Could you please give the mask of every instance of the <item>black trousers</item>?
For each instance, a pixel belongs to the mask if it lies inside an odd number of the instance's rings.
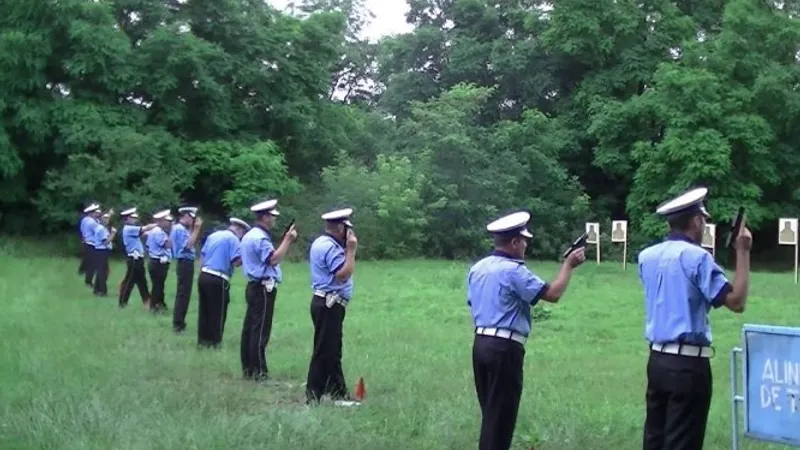
[[[160,263],[158,259],[151,258],[148,266],[148,270],[153,286],[150,301],[150,310],[155,311],[167,309],[164,299],[165,295],[164,291],[170,263]]]
[[[127,266],[126,273],[121,285],[119,296],[119,306],[127,306],[129,298],[135,285],[138,289],[143,304],[147,305],[150,300],[150,298],[143,258],[135,259],[128,256],[126,262]]]
[[[709,358],[702,358],[667,354],[651,351],[647,367],[648,384],[646,394],[646,418],[644,430],[643,450],[699,450],[703,448],[706,426],[712,395],[712,377]]]
[[[271,293],[259,282],[248,282],[246,289],[246,298],[247,308],[242,329],[240,353],[243,373],[246,378],[264,378],[268,372],[265,350],[270,338],[273,319],[274,307],[278,289],[274,288]]]
[[[198,345],[206,347],[218,347],[222,342],[229,301],[229,294],[230,286],[229,282],[217,276],[202,272],[198,277],[199,306],[198,311]]]
[[[523,367],[525,351],[523,344],[507,339],[480,335],[475,335],[473,346],[473,368],[477,395],[482,415],[479,445],[479,450],[506,450],[510,448],[516,423],[523,385]]]
[[[94,249],[94,266],[95,270],[94,287],[94,294],[103,296],[107,295],[107,284],[109,273],[109,260],[111,253],[111,249]]]
[[[311,302],[310,309],[314,330],[313,350],[307,378],[306,396],[309,401],[319,401],[323,395],[330,394],[332,399],[344,399],[350,396],[346,385],[341,362],[342,354],[343,323],[345,316],[345,307],[339,304],[335,304],[328,309],[325,299],[314,295]]]
[[[78,275],[85,275],[90,255],[93,248],[90,244],[86,243],[82,243],[81,256],[80,264],[78,270]]]
[[[91,244],[87,250],[85,269],[84,276],[86,285],[91,287],[94,283],[94,280],[97,269],[97,251]]]
[[[183,331],[186,327],[185,320],[189,305],[192,292],[192,288],[194,275],[194,260],[184,259],[178,259],[176,268],[177,284],[173,315],[173,326],[176,331]]]

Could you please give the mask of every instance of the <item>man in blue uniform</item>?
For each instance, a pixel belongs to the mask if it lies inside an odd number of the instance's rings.
[[[276,208],[278,200],[270,200],[253,205],[250,210],[255,214],[255,225],[244,236],[241,243],[242,269],[248,281],[245,295],[247,308],[242,330],[240,354],[244,378],[259,381],[268,379],[268,369],[265,350],[270,338],[277,287],[282,281],[280,263],[297,237],[294,225],[290,227],[277,248],[273,245],[270,230],[274,227],[276,219],[280,214]]]
[[[93,220],[92,222],[86,221],[85,224],[86,237],[84,242],[88,245],[88,253],[86,258],[85,273],[85,285],[93,289],[95,276],[97,270],[96,257],[96,248],[95,236],[96,228],[99,226],[103,212],[99,207],[91,212],[91,216]]]
[[[353,291],[353,275],[355,268],[355,259],[358,242],[349,219],[354,211],[350,208],[332,211],[322,215],[325,225],[325,233],[313,242],[309,254],[311,277],[311,285],[313,292],[310,309],[314,330],[313,350],[308,373],[306,392],[308,404],[318,403],[324,394],[329,394],[337,404],[349,406],[358,404],[351,400],[342,369],[342,341],[345,310],[352,297]]]
[[[94,295],[103,297],[107,296],[107,283],[109,272],[109,260],[113,244],[113,240],[116,234],[117,229],[109,226],[110,220],[111,212],[102,214],[100,222],[95,228],[94,237],[93,241],[95,252],[94,266],[96,270],[96,276],[94,282]]]
[[[647,415],[644,428],[643,450],[702,450],[712,391],[712,377],[709,358],[713,356],[711,333],[707,316],[710,309],[724,306],[740,314],[744,309],[748,293],[751,238],[750,231],[743,225],[735,241],[736,255],[736,269],[733,285],[729,282],[723,270],[715,262],[711,254],[700,246],[706,219],[710,217],[703,205],[708,189],[696,188],[659,206],[656,212],[668,221],[671,232],[665,241],[643,250],[638,257],[640,279],[644,288],[646,321],[645,337],[651,347],[647,370],[648,384],[646,394]]]
[[[165,295],[164,289],[169,267],[171,254],[171,244],[168,233],[172,222],[172,218],[169,210],[163,210],[153,214],[153,219],[156,220],[156,226],[146,234],[146,245],[149,261],[148,270],[153,287],[150,299],[150,311],[155,313],[163,311],[167,309],[164,299]]]
[[[140,296],[144,306],[148,309],[150,301],[144,262],[145,253],[141,238],[145,234],[157,226],[156,224],[150,224],[143,226],[138,225],[138,215],[136,207],[122,211],[120,214],[124,222],[122,229],[122,236],[123,244],[125,248],[127,269],[123,280],[121,284],[119,295],[119,307],[122,308],[126,307],[133,289],[134,285],[138,288]]]
[[[515,427],[523,384],[524,346],[531,332],[531,308],[540,300],[556,303],[566,291],[573,269],[585,261],[584,248],[577,249],[567,256],[556,277],[551,283],[547,283],[526,267],[524,257],[531,234],[526,228],[531,216],[526,212],[518,212],[499,219],[489,224],[486,229],[494,235],[494,252],[476,263],[469,270],[467,280],[468,287],[467,302],[474,320],[473,367],[476,391],[482,415],[479,450],[506,450],[510,448]]]
[[[177,283],[173,315],[173,328],[176,333],[181,333],[186,329],[185,319],[190,301],[194,274],[195,246],[203,223],[201,218],[197,217],[197,207],[183,207],[178,210],[179,216],[178,222],[173,226],[170,235],[174,257],[177,261],[176,273]]]
[[[198,345],[202,347],[218,347],[222,341],[229,300],[230,280],[234,267],[241,264],[241,239],[245,232],[249,231],[250,227],[247,223],[237,218],[230,218],[228,228],[211,233],[206,239],[201,250],[201,272],[198,278],[199,307],[198,312]]]
[[[84,214],[80,222],[80,233],[82,245],[82,256],[78,271],[78,275],[86,275],[93,250],[92,242],[94,234],[93,232],[98,220],[100,214],[100,205],[94,202],[83,210]],[[87,285],[91,285],[91,277],[88,277]]]

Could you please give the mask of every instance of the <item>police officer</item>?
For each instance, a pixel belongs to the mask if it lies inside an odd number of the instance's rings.
[[[148,270],[153,287],[150,299],[150,311],[155,313],[167,310],[167,308],[164,300],[165,294],[164,290],[170,262],[171,250],[171,244],[168,233],[172,220],[170,210],[163,210],[154,214],[153,218],[156,222],[157,226],[150,230],[146,235],[146,245],[149,261]]]
[[[516,212],[490,223],[486,228],[494,237],[494,250],[492,254],[480,260],[469,269],[467,302],[474,320],[475,332],[472,357],[475,385],[482,416],[479,446],[481,450],[506,450],[510,448],[515,427],[523,383],[523,366],[526,342],[531,330],[531,308],[541,300],[556,303],[566,291],[573,269],[585,261],[584,248],[577,249],[568,255],[554,280],[549,284],[525,267],[524,257],[531,235],[527,228],[531,215],[526,212]]]
[[[103,297],[107,296],[107,283],[109,272],[109,260],[113,244],[113,240],[116,234],[117,230],[109,225],[111,214],[112,211],[102,214],[100,222],[95,228],[93,243],[95,252],[94,265],[96,272],[96,276],[94,282],[94,295]]]
[[[241,243],[242,269],[247,278],[246,297],[247,308],[242,330],[241,343],[241,361],[244,378],[259,381],[268,379],[268,369],[266,360],[265,349],[269,341],[272,326],[274,307],[277,294],[277,286],[283,280],[279,264],[298,235],[293,224],[282,238],[280,245],[275,249],[269,232],[275,225],[276,217],[281,215],[276,208],[278,200],[269,200],[252,206],[251,211],[255,213],[255,225],[244,236]]]
[[[88,209],[90,210],[89,215],[90,219],[86,219],[82,220],[82,236],[86,251],[86,255],[84,269],[84,279],[86,286],[92,288],[96,272],[96,268],[95,233],[96,229],[100,222],[103,212],[98,204],[93,204]]]
[[[85,275],[88,267],[88,262],[93,250],[91,242],[93,239],[93,230],[97,223],[100,212],[100,205],[96,203],[92,203],[83,210],[84,214],[80,222],[80,233],[82,244],[82,253],[81,260],[78,271],[78,275]],[[91,285],[91,280],[86,284]]]
[[[352,296],[357,239],[349,219],[354,211],[350,208],[332,211],[322,215],[325,225],[325,233],[312,243],[309,254],[312,287],[313,293],[310,309],[314,330],[313,350],[308,373],[306,395],[309,404],[317,403],[323,395],[328,394],[340,405],[355,405],[349,394],[342,369],[342,339],[345,310]]]
[[[206,239],[201,251],[201,272],[198,278],[199,307],[198,312],[198,345],[202,347],[217,347],[221,344],[223,335],[229,301],[230,280],[234,267],[241,264],[241,239],[245,232],[250,231],[250,226],[245,222],[237,218],[230,218],[228,228],[211,233]]]
[[[715,262],[711,254],[700,246],[706,219],[710,217],[703,204],[708,192],[707,188],[695,188],[659,206],[656,213],[665,217],[669,225],[670,233],[665,241],[643,250],[638,257],[640,279],[644,288],[646,321],[645,337],[651,347],[647,368],[646,417],[642,447],[646,450],[656,449],[687,450],[702,449],[712,392],[712,377],[709,358],[713,356],[712,339],[707,316],[710,309],[725,306],[738,314],[744,310],[748,292],[752,237],[750,231],[743,225],[735,241],[736,265],[734,282],[730,284],[723,270]]]
[[[173,315],[173,328],[176,333],[181,333],[186,329],[185,319],[191,296],[194,274],[195,246],[203,223],[201,218],[197,217],[197,207],[183,207],[178,210],[179,215],[178,222],[171,228],[170,237],[174,257],[177,261],[176,273],[177,283]]]
[[[123,308],[127,306],[134,284],[138,288],[141,299],[145,307],[149,307],[150,299],[144,264],[144,249],[141,238],[145,234],[157,226],[156,224],[150,224],[143,226],[138,225],[138,217],[137,208],[134,207],[123,211],[120,214],[124,222],[121,233],[126,255],[127,255],[126,262],[127,267],[125,276],[121,284],[119,295],[119,307]]]

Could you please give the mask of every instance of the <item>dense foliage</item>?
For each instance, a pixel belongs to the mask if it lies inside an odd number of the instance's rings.
[[[795,1],[773,5],[761,0],[551,0],[409,0],[413,32],[372,42],[358,38],[369,15],[358,0],[308,0],[292,15],[275,10],[262,0],[4,0],[0,7],[0,226],[7,232],[49,233],[74,227],[80,205],[92,199],[114,207],[136,205],[143,211],[187,202],[200,205],[207,215],[242,214],[249,203],[265,196],[280,196],[285,215],[294,216],[306,235],[319,227],[318,212],[344,203],[355,207],[364,256],[394,258],[413,256],[461,257],[483,252],[487,244],[483,226],[488,219],[510,208],[523,207],[533,211],[534,255],[554,257],[584,222],[629,218],[634,247],[665,232],[651,210],[668,196],[700,183],[712,188],[711,213],[726,218],[741,204],[748,208],[750,225],[775,241],[778,216],[797,217],[800,203],[800,122],[800,29]]]

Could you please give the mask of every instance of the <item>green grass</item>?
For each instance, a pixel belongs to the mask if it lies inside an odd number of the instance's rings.
[[[291,387],[258,387],[240,380],[239,337],[244,310],[243,279],[239,271],[233,280],[232,301],[221,352],[196,350],[196,284],[184,337],[172,334],[170,316],[155,317],[142,311],[136,289],[128,309],[118,310],[115,297],[95,299],[76,274],[77,259],[6,257],[0,265],[0,449],[19,449],[459,449],[476,448],[480,417],[471,370],[472,327],[464,292],[466,263],[421,261],[361,263],[357,268],[355,297],[345,319],[344,370],[350,387],[363,376],[367,387],[366,404],[359,409],[305,408],[303,389],[312,342],[307,266],[288,264],[276,306],[273,334],[268,351],[271,374]],[[644,409],[646,347],[643,341],[643,301],[634,265],[623,272],[619,264],[587,262],[576,274],[568,292],[547,321],[535,325],[525,360],[525,384],[514,444],[519,449],[632,449],[640,447]],[[800,294],[791,274],[755,274],[748,309],[744,316],[716,310],[711,317],[718,355],[713,361],[715,388],[705,448],[730,449],[729,350],[737,344],[743,323],[795,325],[800,314]],[[549,279],[558,267],[551,263],[529,263],[534,270]],[[114,262],[110,285],[114,294],[125,269],[121,262]],[[167,304],[172,307],[176,278],[172,266],[167,283]],[[745,440],[743,449],[774,448],[764,444]]]

